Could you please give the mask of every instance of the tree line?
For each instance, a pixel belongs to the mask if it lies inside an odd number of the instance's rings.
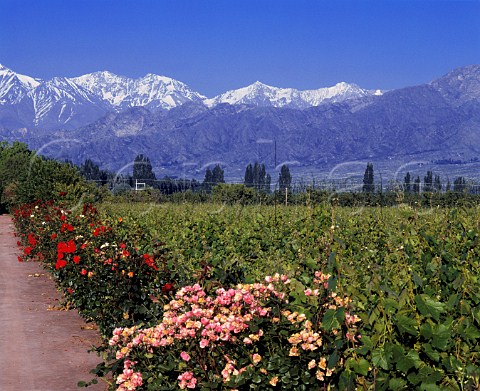
[[[408,172],[405,174],[401,188],[405,193],[411,193],[418,194],[422,193],[441,192],[444,190],[447,192],[451,191],[456,192],[464,192],[469,189],[466,179],[462,176],[456,177],[453,182],[453,187],[448,178],[445,187],[443,185],[439,175],[434,175],[433,171],[429,170],[424,177],[422,182],[418,174],[415,178]],[[364,174],[362,191],[366,193],[371,193],[375,192],[374,169],[372,163],[368,163]],[[384,190],[381,187],[380,191]]]
[[[188,191],[210,193],[215,186],[225,183],[224,170],[219,163],[207,168],[202,182],[195,179],[179,179],[166,176],[161,179],[157,179],[150,160],[147,156],[139,153],[133,161],[133,175],[125,174],[117,175],[100,169],[91,159],[87,159],[79,168],[80,174],[86,179],[103,185],[108,184],[117,192],[126,191],[132,189],[138,189],[138,182],[142,186],[159,190],[165,195]],[[294,186],[291,173],[288,165],[282,165],[276,182],[272,184],[272,177],[263,163],[255,162],[247,165],[244,172],[243,181],[244,186],[257,192],[271,193],[273,184],[277,190],[304,191],[308,186],[304,185]],[[465,178],[461,176],[455,178],[452,184],[448,179],[444,186],[439,176],[428,170],[422,181],[419,175],[413,176],[410,172],[406,173],[402,183],[396,183],[395,186],[408,194],[415,194],[446,191],[463,192],[468,191],[468,184]],[[365,193],[383,192],[383,184],[378,185],[375,181],[375,177],[373,163],[367,163],[361,189]]]
[[[141,189],[147,187],[160,190],[164,194],[172,194],[176,192],[182,192],[187,190],[211,192],[213,188],[217,185],[225,183],[224,170],[219,163],[212,167],[207,167],[203,181],[201,182],[194,179],[177,179],[166,176],[161,179],[157,179],[150,160],[147,156],[140,154],[135,157],[133,164],[133,171],[132,175],[126,174],[115,174],[102,169],[89,158],[79,167],[79,172],[86,180],[96,182],[102,185],[110,184],[116,191],[122,191],[132,189],[137,189],[140,183]],[[243,185],[256,191],[271,193],[272,181],[272,177],[266,170],[265,165],[257,162],[246,166],[245,171]],[[292,183],[292,177],[288,166],[283,164],[279,172],[278,183],[280,189],[287,189],[291,191]]]

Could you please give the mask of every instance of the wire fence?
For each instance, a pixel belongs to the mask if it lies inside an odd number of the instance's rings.
[[[369,185],[365,186],[364,182],[349,180],[317,180],[313,179],[307,180],[300,179],[292,182],[287,185],[281,186],[279,182],[269,184],[261,183],[246,186],[255,190],[267,192],[284,191],[286,187],[290,193],[301,193],[309,191],[315,191],[331,193],[362,193],[366,192],[373,193],[410,193],[414,194],[429,193],[439,193],[452,192],[459,193],[480,194],[480,183],[471,181],[459,184],[444,184],[437,188],[434,187],[430,184],[421,183],[409,184],[391,181],[387,183]],[[211,191],[213,187],[221,183],[218,182],[208,182],[185,178],[149,179],[116,178],[115,180],[108,180],[90,179],[89,182],[106,185],[111,189],[121,186],[134,190],[139,191],[151,188],[156,189],[163,190],[167,189],[171,192],[200,191]],[[244,181],[235,181],[221,182],[232,185],[245,185]]]

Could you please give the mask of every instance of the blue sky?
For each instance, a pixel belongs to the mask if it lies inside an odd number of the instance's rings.
[[[258,80],[270,85],[308,89],[330,86],[341,81],[356,83],[365,88],[393,89],[427,82],[446,73],[455,67],[480,63],[480,1],[406,0],[347,1],[339,0],[237,0],[130,0],[0,0],[0,63],[20,73],[42,78],[57,76],[75,76],[99,70],[107,70],[130,77],[140,77],[148,73],[155,73],[181,80],[208,97],[250,84]]]

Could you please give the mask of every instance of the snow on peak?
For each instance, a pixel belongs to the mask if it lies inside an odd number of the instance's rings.
[[[15,104],[20,102],[27,94],[38,86],[42,81],[31,77],[16,73],[10,69],[0,64],[0,105],[5,104]]]
[[[210,107],[214,106],[220,103],[239,104],[248,104],[260,106],[286,107],[297,108],[304,108],[318,105],[325,101],[336,102],[340,102],[349,99],[357,98],[373,94],[372,92],[362,89],[356,85],[343,82],[338,83],[332,87],[301,91],[293,88],[281,88],[269,86],[258,81],[248,86],[227,92],[210,99],[205,100],[205,104]]]
[[[9,71],[11,72],[11,70],[3,65],[4,64],[0,64],[0,73],[5,73]]]
[[[183,82],[168,77],[150,73],[138,78],[131,78],[117,75],[109,71],[99,71],[72,78],[56,77],[46,81],[19,74],[0,64],[0,105],[25,103],[32,106],[36,121],[51,117],[51,113],[61,107],[59,118],[66,118],[75,115],[75,108],[82,107],[100,111],[112,110],[120,111],[126,108],[141,106],[152,108],[171,109],[189,102],[203,103],[210,107],[221,103],[276,107],[285,107],[301,109],[322,104],[324,102],[339,102],[350,99],[383,94],[378,90],[365,90],[354,84],[341,82],[331,87],[303,91],[292,88],[279,88],[257,81],[247,86],[229,91],[210,99],[193,90]]]
[[[151,73],[148,73],[142,78],[139,79],[145,81],[152,80],[158,82],[160,82],[166,84],[171,84],[175,82],[176,80],[173,79],[168,77],[155,74]]]
[[[8,77],[11,78],[15,78],[27,88],[34,88],[40,84],[41,83],[41,79],[35,79],[29,76],[23,75],[15,72],[1,64],[0,65],[0,78],[4,78]]]
[[[35,79],[26,75],[16,74],[17,78],[24,84],[29,86],[30,88],[34,88],[40,85],[42,81],[41,79]]]
[[[141,78],[135,79],[116,75],[106,71],[88,74],[71,79],[76,83],[101,98],[119,110],[128,107],[140,106],[157,107],[166,109],[170,109],[189,101],[202,101],[205,97],[189,88],[186,84],[171,78],[150,73]]]

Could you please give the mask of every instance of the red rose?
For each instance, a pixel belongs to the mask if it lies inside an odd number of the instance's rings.
[[[174,285],[170,283],[167,283],[161,288],[163,293],[166,294],[170,292],[173,292],[174,290]]]

